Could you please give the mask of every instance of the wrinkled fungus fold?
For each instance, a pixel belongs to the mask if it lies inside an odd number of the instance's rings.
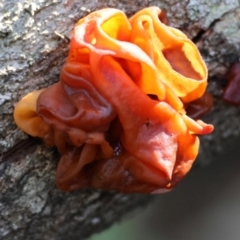
[[[56,186],[65,191],[69,191],[89,187],[127,192],[158,193],[170,190],[187,174],[197,156],[199,147],[198,134],[210,134],[214,127],[201,121],[195,113],[194,121],[186,109],[197,109],[192,111],[204,113],[210,110],[205,107],[202,111],[203,102],[211,102],[204,93],[207,85],[207,69],[196,46],[180,31],[166,25],[168,21],[165,13],[156,7],[149,7],[140,11],[129,19],[122,11],[110,8],[104,9],[91,13],[76,24],[70,46],[69,54],[65,64],[61,70],[60,81],[47,88],[30,93],[21,100],[15,107],[14,118],[17,125],[28,134],[42,138],[48,146],[57,146],[61,156],[56,173]]]

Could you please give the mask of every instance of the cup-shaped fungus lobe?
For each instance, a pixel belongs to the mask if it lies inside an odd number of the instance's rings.
[[[195,45],[180,31],[166,25],[167,21],[165,13],[156,7],[150,7],[140,11],[128,20],[124,13],[116,9],[103,9],[92,13],[79,21],[76,25],[70,45],[69,55],[60,75],[60,81],[44,90],[26,96],[16,106],[14,116],[17,125],[27,133],[31,135],[41,137],[49,146],[56,145],[62,156],[58,165],[56,176],[56,183],[59,188],[66,191],[89,187],[104,189],[110,189],[127,192],[157,193],[166,191],[174,187],[186,174],[190,169],[198,153],[199,145],[198,134],[207,134],[213,131],[213,126],[205,123],[200,120],[195,121],[186,114],[185,107],[197,102],[197,111],[206,112],[206,110],[201,111],[202,101],[198,101],[204,94],[207,84],[207,69]]]

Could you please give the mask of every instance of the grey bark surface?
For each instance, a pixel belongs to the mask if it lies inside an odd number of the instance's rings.
[[[28,92],[48,86],[58,81],[60,69],[66,59],[71,32],[77,20],[86,15],[90,12],[105,7],[113,7],[123,10],[128,16],[145,7],[154,5],[166,10],[171,25],[180,29],[188,35],[198,46],[209,69],[209,83],[208,90],[214,97],[214,106],[212,112],[206,116],[205,121],[214,124],[215,130],[213,134],[201,138],[201,149],[197,163],[203,165],[211,162],[214,156],[221,153],[239,134],[239,123],[240,109],[224,103],[220,98],[226,83],[224,77],[230,65],[240,59],[240,4],[238,0],[185,0],[181,1],[167,0],[140,0],[107,0],[50,0],[2,0],[0,4],[0,150],[1,154],[0,167],[0,239],[10,240],[15,239],[83,239],[92,234],[105,228],[128,213],[149,201],[153,196],[134,194],[124,194],[94,190],[84,190],[67,193],[59,191],[54,184],[54,176],[59,156],[55,149],[46,148],[40,141],[30,138],[17,128],[14,123],[12,115],[15,104]]]

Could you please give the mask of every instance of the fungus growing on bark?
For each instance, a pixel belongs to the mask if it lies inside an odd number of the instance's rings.
[[[207,134],[212,132],[213,126],[205,123],[200,120],[196,121],[187,116],[184,106],[199,98],[204,94],[207,84],[207,69],[195,45],[180,31],[166,25],[159,20],[163,18],[166,23],[166,16],[156,7],[150,7],[140,11],[128,20],[124,13],[116,9],[103,9],[92,13],[79,21],[76,25],[70,47],[69,55],[65,64],[62,69],[59,82],[45,89],[28,94],[16,105],[14,116],[17,125],[28,134],[41,137],[49,146],[56,145],[62,156],[58,165],[56,176],[56,184],[61,189],[67,191],[88,187],[117,190],[124,192],[132,192],[153,193],[166,191],[174,187],[186,174],[190,169],[198,153],[199,141],[197,134]]]
[[[240,105],[240,96],[239,92],[240,84],[240,63],[235,63],[231,68],[228,74],[228,82],[227,86],[224,91],[222,97],[223,99],[231,104],[238,106]]]

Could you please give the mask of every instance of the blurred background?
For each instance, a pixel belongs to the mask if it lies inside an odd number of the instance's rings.
[[[217,240],[221,239],[226,240],[240,240],[240,143],[240,138],[222,154],[212,161],[209,165],[201,167],[195,167],[181,183],[171,192],[156,196],[148,206],[138,211],[134,216],[123,219],[120,223],[117,223],[105,231],[94,235],[88,240],[144,240],[146,239],[153,240]]]

